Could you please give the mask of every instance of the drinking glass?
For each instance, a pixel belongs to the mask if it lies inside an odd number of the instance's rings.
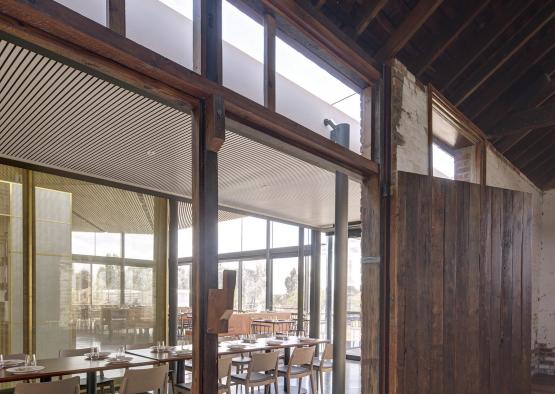
[[[31,366],[37,366],[36,355],[34,354],[32,354],[31,361],[30,360]]]
[[[4,367],[4,361],[3,354],[0,354],[0,369]]]
[[[24,363],[25,366],[30,366],[30,356],[29,354],[25,354]]]
[[[90,357],[92,360],[97,359],[99,358],[99,354],[98,347],[94,346],[91,350],[91,355]]]

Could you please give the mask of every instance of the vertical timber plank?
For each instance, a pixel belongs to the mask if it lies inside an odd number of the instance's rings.
[[[531,249],[532,245],[531,241],[532,225],[532,195],[526,194],[523,200],[523,228],[522,235],[521,282],[522,312],[521,318],[522,336],[522,340],[521,391],[524,393],[529,393],[531,389],[530,379],[531,375],[531,295],[532,288],[531,277]]]
[[[512,211],[513,207],[513,193],[507,190],[503,190],[504,197],[503,202],[503,217],[502,240],[501,299],[501,343],[499,363],[501,367],[501,383],[499,391],[500,394],[506,394],[511,393],[511,379],[508,378],[511,370],[512,332],[512,305],[513,291],[512,252],[512,246],[513,215]]]
[[[513,204],[512,214],[513,218],[512,235],[512,291],[513,297],[512,297],[511,350],[511,367],[510,372],[506,378],[511,381],[511,393],[521,393],[521,378],[520,374],[522,351],[522,326],[521,322],[522,314],[521,283],[522,250],[523,212],[523,193],[519,192],[512,192]]]
[[[431,288],[432,316],[431,333],[432,337],[431,350],[431,370],[430,393],[435,394],[441,394],[444,392],[443,383],[443,370],[444,332],[443,326],[444,312],[444,270],[445,224],[446,220],[445,213],[445,199],[447,182],[438,178],[433,178],[432,185],[432,209],[431,232]]]
[[[276,110],[276,21],[273,15],[266,13],[263,18],[264,24],[264,105],[271,110]]]
[[[107,24],[108,28],[114,31],[123,36],[127,35],[126,34],[126,29],[125,0],[107,0]]]
[[[490,352],[491,316],[491,296],[492,298],[491,285],[492,278],[491,271],[491,257],[492,259],[491,240],[492,225],[491,216],[491,189],[486,187],[482,187],[481,197],[480,228],[480,253],[479,284],[480,288],[479,293],[480,300],[479,311],[479,333],[480,337],[479,348],[479,377],[479,392],[486,394],[490,393]]]

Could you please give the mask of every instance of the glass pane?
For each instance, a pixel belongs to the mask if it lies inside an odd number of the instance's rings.
[[[242,218],[224,221],[218,223],[218,250],[219,254],[232,252],[241,251],[241,228]]]
[[[98,256],[113,257],[121,257],[121,234],[117,233],[96,233],[96,250],[95,254]]]
[[[122,296],[121,283],[121,267],[114,265],[92,264],[92,303],[95,310],[97,306],[106,305],[119,305]]]
[[[190,299],[191,301],[191,266],[192,265],[188,264],[178,266],[178,307],[185,307],[190,308],[191,306]]]
[[[355,349],[360,347],[361,335],[361,261],[360,238],[349,238],[348,266],[347,309],[347,349]]]
[[[246,217],[242,219],[242,251],[257,250],[266,249],[266,229],[267,221],[263,219],[260,219],[252,217]]]
[[[238,282],[239,268],[239,264],[236,260],[231,262],[223,262],[218,264],[218,286],[221,288],[223,284],[223,270],[233,270],[237,272],[237,284]],[[238,299],[239,301],[238,292],[238,287],[236,287],[234,298],[234,309],[239,311]]]
[[[55,0],[59,3],[86,17],[91,19],[100,24],[106,26],[106,0],[85,0],[87,1],[79,0]]]
[[[243,261],[242,274],[242,311],[262,311],[266,309],[266,260],[257,260],[255,261]]]
[[[84,232],[72,231],[72,253],[75,254],[95,256],[95,233],[91,232]]]
[[[190,226],[189,228],[179,229],[178,232],[178,257],[192,257],[192,229]]]
[[[154,246],[154,236],[151,234],[125,234],[125,258],[131,259],[148,260],[153,260]]]
[[[272,232],[271,239],[272,240],[271,247],[274,248],[292,246],[297,246],[299,241],[299,231],[297,226],[290,225],[277,222],[271,222],[271,228]]]
[[[153,306],[153,268],[135,267],[125,266],[125,304],[130,305]]]
[[[235,7],[225,0],[222,5],[222,31],[223,41],[222,45],[223,59],[223,85],[263,105],[263,66],[264,44],[263,40],[264,34],[263,26]]]
[[[192,10],[192,0],[134,0],[126,2],[126,36],[132,40],[171,60],[191,69],[193,68],[193,33]]]
[[[16,168],[0,165],[0,353],[7,354],[23,352],[23,307],[24,303],[23,294],[23,266],[22,187],[21,183],[15,183],[4,181],[12,177],[5,176],[7,172],[21,172]]]
[[[298,278],[298,258],[282,258],[273,260],[273,309],[277,311],[287,311],[296,312],[297,308]]]

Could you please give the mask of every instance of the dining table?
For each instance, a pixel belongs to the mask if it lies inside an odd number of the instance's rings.
[[[96,394],[97,386],[97,375],[98,371],[115,370],[124,368],[154,365],[158,364],[150,358],[133,355],[132,359],[125,363],[111,363],[106,360],[88,360],[83,356],[63,357],[37,360],[37,366],[41,366],[45,368],[36,372],[21,374],[8,373],[7,368],[0,369],[0,383],[4,383],[38,379],[43,382],[51,381],[52,377],[57,377],[80,374],[86,374],[87,385],[86,390],[87,394]]]
[[[317,338],[302,339],[295,336],[289,336],[287,339],[279,340],[279,345],[277,339],[273,337],[267,338],[258,338],[254,341],[246,341],[241,339],[225,341],[220,342],[218,348],[218,356],[236,355],[254,352],[267,352],[284,349],[284,362],[286,366],[289,362],[291,354],[291,349],[298,347],[313,346],[329,342],[329,340]],[[185,362],[193,358],[192,349],[192,345],[179,346],[169,347],[163,351],[157,351],[155,347],[139,349],[128,350],[127,353],[142,358],[148,358],[158,363],[165,363],[176,362],[176,383],[184,383],[185,373]]]

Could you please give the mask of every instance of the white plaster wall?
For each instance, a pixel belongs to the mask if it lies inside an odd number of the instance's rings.
[[[537,342],[546,344],[550,347],[555,347],[555,189],[544,193],[543,198],[542,210],[541,255],[541,273],[538,277],[538,293],[537,295],[538,307],[537,313],[538,317],[538,322]]]
[[[397,143],[397,170],[402,171],[421,174],[428,174],[428,124],[427,95],[426,88],[418,82],[412,74],[397,60],[392,68],[392,131]]]

